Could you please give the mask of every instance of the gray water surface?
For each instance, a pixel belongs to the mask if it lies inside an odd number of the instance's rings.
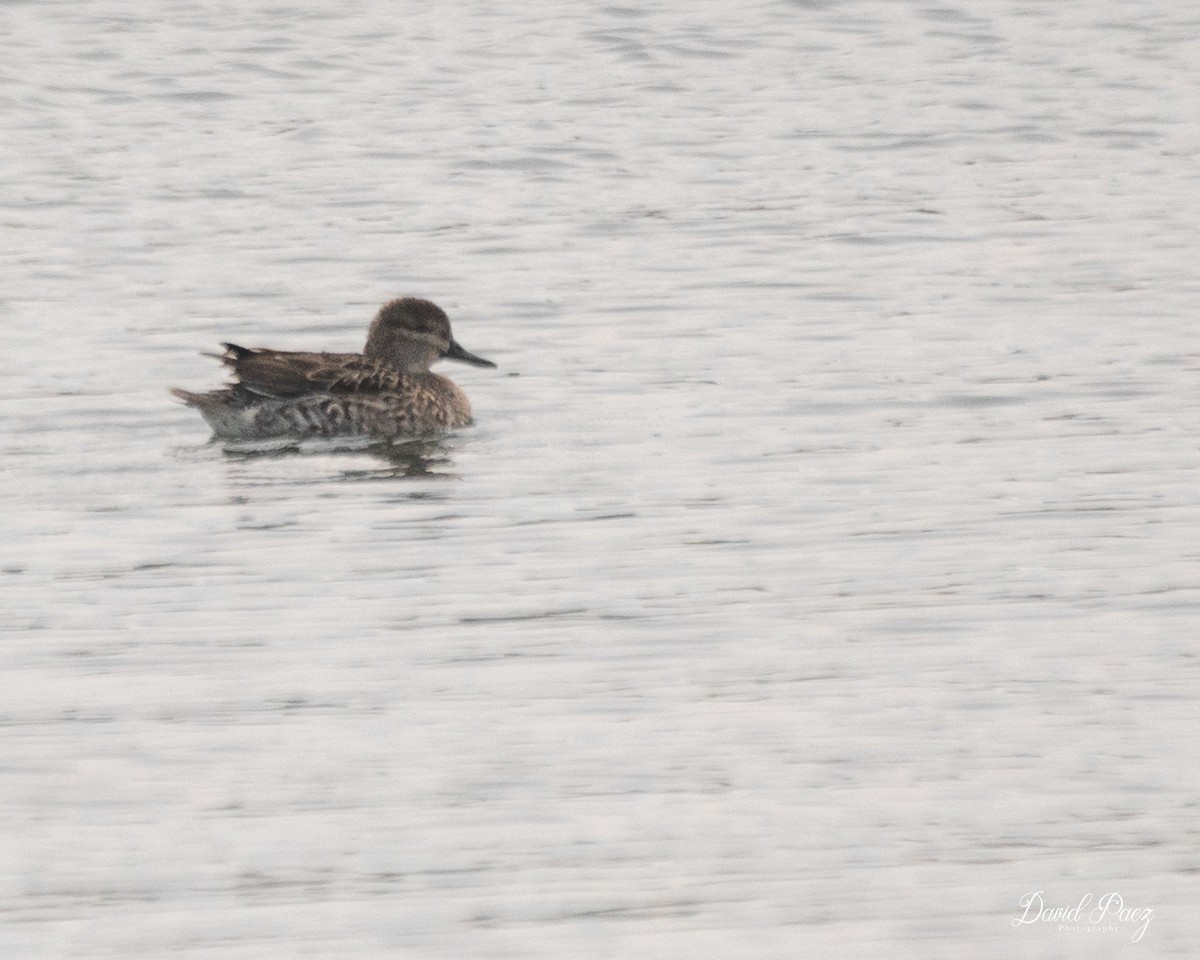
[[[0,73],[0,321],[4,336],[0,664],[0,954],[16,958],[662,958],[1195,956],[1200,878],[1197,615],[1200,611],[1197,270],[1199,14],[1170,2],[820,2],[345,6],[159,3],[154,10],[106,0],[89,4],[8,4],[0,11],[6,54]],[[349,450],[224,451],[166,389],[217,384],[216,342],[354,351],[377,304],[407,293],[446,307],[464,346],[499,363],[499,371],[444,365],[473,400],[478,425],[436,443]],[[1018,922],[1032,892],[1054,909],[1092,900],[1079,923]],[[1086,917],[1108,893],[1153,918]]]

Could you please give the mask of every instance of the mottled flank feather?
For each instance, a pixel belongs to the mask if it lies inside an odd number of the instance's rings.
[[[246,347],[224,342],[225,353],[216,356],[229,368],[236,382],[225,388],[201,394],[173,388],[173,394],[199,411],[220,438],[231,440],[355,436],[401,437],[466,426],[472,422],[470,405],[465,395],[451,380],[429,371],[430,364],[444,357],[491,368],[495,365],[466,351],[453,340],[447,316],[429,301],[405,297],[384,305],[373,322],[363,354],[305,353]]]

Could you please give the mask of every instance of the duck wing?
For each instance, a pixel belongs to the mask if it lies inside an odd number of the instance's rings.
[[[225,353],[218,356],[231,370],[242,386],[255,393],[275,398],[296,397],[311,393],[372,394],[397,391],[404,385],[405,377],[400,371],[359,354],[316,353],[280,351],[262,348],[247,348],[224,342]]]

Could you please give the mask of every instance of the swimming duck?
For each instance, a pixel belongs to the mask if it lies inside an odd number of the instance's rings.
[[[236,382],[214,391],[199,394],[173,387],[171,393],[199,411],[219,439],[232,440],[361,436],[396,437],[418,435],[472,424],[471,408],[465,393],[448,378],[429,371],[432,364],[441,359],[452,359],[482,367],[496,367],[492,362],[469,353],[453,339],[447,314],[429,300],[406,297],[383,304],[371,324],[362,354],[293,352],[223,343],[224,353],[214,355],[230,369]]]

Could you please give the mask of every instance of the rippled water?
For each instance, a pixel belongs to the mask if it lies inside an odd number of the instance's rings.
[[[102,2],[3,6],[0,310],[5,336],[0,743],[0,943],[5,957],[725,957],[1194,956],[1197,946],[1198,457],[1196,15],[1185,4],[1004,2],[555,5],[236,6]],[[165,389],[217,384],[216,341],[351,351],[379,302],[409,292],[446,306],[463,346],[499,362],[501,370],[445,369],[472,397],[479,425],[439,443],[384,449],[224,452]],[[1101,924],[1016,923],[1033,891],[1054,908],[1113,893],[1154,917]]]

